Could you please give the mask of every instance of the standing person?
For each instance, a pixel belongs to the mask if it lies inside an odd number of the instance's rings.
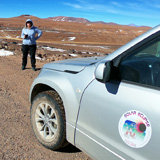
[[[31,59],[31,65],[33,70],[36,71],[36,64],[35,66],[36,62],[35,56],[36,52],[36,40],[40,38],[42,34],[42,31],[37,28],[34,25],[33,27],[33,23],[31,19],[28,19],[25,24],[25,27],[22,29],[21,38],[23,38],[22,49],[23,54],[22,61],[22,68],[20,69],[24,70],[27,64],[27,59],[28,53],[30,53]]]

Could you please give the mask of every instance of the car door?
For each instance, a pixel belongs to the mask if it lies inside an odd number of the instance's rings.
[[[159,147],[160,139],[159,141],[160,129],[159,125],[160,117],[160,56],[159,52],[160,44],[160,39],[154,39],[142,47],[123,57],[118,67],[120,80],[116,79],[111,79],[109,82],[103,83],[95,79],[86,89],[83,95],[80,106],[79,115],[77,122],[76,135],[75,142],[77,146],[91,155],[93,159],[106,160],[115,159],[113,160],[123,159],[132,160],[130,159],[144,160],[159,159]]]

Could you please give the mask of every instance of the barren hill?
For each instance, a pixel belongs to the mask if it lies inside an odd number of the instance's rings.
[[[59,48],[65,50],[67,55],[71,50],[71,53],[87,53],[89,52],[101,54],[102,53],[108,54],[112,52],[116,49],[143,33],[150,29],[150,27],[140,27],[121,25],[110,23],[109,24],[100,22],[95,23],[87,21],[86,19],[80,18],[79,19],[75,18],[60,17],[50,18],[44,19],[30,15],[21,15],[21,16],[9,18],[0,18],[0,39],[6,39],[14,41],[20,41],[16,43],[21,43],[22,39],[20,37],[22,28],[25,26],[25,21],[28,19],[32,19],[35,26],[42,30],[44,35],[40,38],[38,42],[42,45]],[[76,23],[75,21],[80,21]],[[40,48],[44,48],[43,46]]]
[[[10,37],[15,38],[20,35],[21,30],[24,26],[26,19],[32,19],[34,23],[34,25],[43,30],[44,33],[40,41],[51,42],[67,43],[98,44],[99,44],[122,45],[134,38],[151,28],[149,27],[135,27],[123,25],[108,24],[88,23],[90,22],[84,19],[79,19],[81,20],[85,20],[85,23],[73,22],[72,22],[66,17],[58,17],[54,18],[54,20],[50,20],[53,18],[43,19],[34,16],[26,15],[22,15],[22,16],[10,18],[0,18],[0,36],[3,37],[10,35]],[[70,41],[67,37],[75,37],[74,41]],[[63,19],[65,21],[59,21],[60,19],[62,20]],[[13,29],[15,31],[10,31]],[[56,18],[58,21],[55,20]]]
[[[65,22],[63,21],[68,22],[72,22],[85,23],[91,23],[89,20],[82,18],[69,17],[63,16],[59,16],[55,17],[52,17],[46,18],[54,21],[58,21]]]

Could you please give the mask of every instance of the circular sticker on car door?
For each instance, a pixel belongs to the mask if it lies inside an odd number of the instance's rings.
[[[151,137],[152,131],[151,124],[149,120],[146,115],[139,111],[135,110],[131,110],[123,114],[119,122],[119,132],[122,139],[127,145],[133,148],[140,148],[145,146],[149,141]]]

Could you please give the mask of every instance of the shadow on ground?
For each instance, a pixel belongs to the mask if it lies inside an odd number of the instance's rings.
[[[36,72],[37,71],[41,70],[41,68],[36,68]]]
[[[67,146],[63,148],[58,150],[58,152],[69,153],[77,153],[82,151],[80,150],[74,146],[70,144],[68,145]]]

